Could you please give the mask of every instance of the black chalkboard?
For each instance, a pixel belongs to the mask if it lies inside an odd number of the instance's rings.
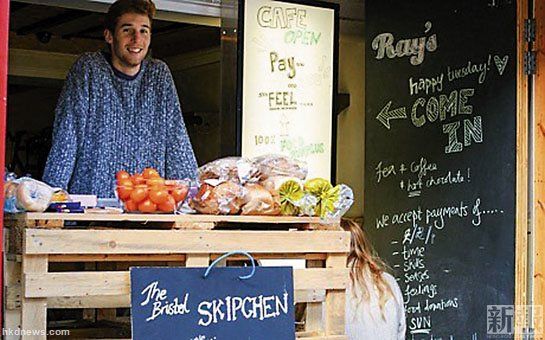
[[[256,267],[250,278],[241,280],[240,275],[247,275],[251,268],[230,267],[214,268],[207,277],[202,276],[207,272],[205,268],[190,268],[132,267],[130,271],[131,283],[131,309],[132,339],[137,340],[159,339],[164,340],[226,340],[237,339],[260,340],[295,339],[293,284],[293,271],[291,267]]]
[[[379,253],[392,267],[402,290],[407,311],[407,339],[483,339],[492,334],[512,335],[510,310],[499,307],[502,319],[490,319],[492,305],[514,305],[516,113],[516,1],[460,0],[368,0],[366,4],[366,69],[365,195],[364,226]],[[504,324],[493,325],[498,320]]]

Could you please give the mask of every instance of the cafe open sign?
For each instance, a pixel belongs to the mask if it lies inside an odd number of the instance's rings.
[[[333,165],[336,139],[336,117],[333,113],[334,95],[336,91],[336,64],[337,58],[335,29],[337,4],[319,2],[287,1],[253,0],[244,0],[241,15],[244,19],[242,40],[243,44],[241,100],[242,119],[241,126],[241,154],[245,157],[253,157],[268,154],[280,154],[308,162],[309,178],[321,177],[331,180],[335,169]]]
[[[230,267],[216,268],[205,278],[203,274],[207,268],[181,268],[137,267],[130,270],[131,282],[131,297],[132,335],[135,340],[163,339],[211,340],[254,339],[295,339],[294,321],[293,276],[291,267],[256,267],[254,275],[247,279],[240,279],[240,275],[248,272],[251,268]]]

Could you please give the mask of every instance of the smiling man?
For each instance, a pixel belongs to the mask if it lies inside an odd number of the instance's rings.
[[[86,53],[79,57],[70,70],[57,105],[53,133],[53,144],[45,167],[43,180],[53,186],[65,188],[72,194],[94,194],[100,197],[114,197],[115,172],[122,169],[132,173],[148,167],[156,168],[163,177],[174,179],[195,178],[197,165],[181,112],[179,100],[170,70],[164,62],[147,57],[151,39],[152,20],[155,13],[155,5],[150,0],[117,0],[110,8],[105,19],[104,37],[108,45],[108,51]]]

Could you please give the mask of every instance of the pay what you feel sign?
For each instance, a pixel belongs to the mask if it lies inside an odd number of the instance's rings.
[[[294,339],[293,276],[291,267],[257,267],[253,276],[245,280],[238,278],[249,268],[228,267],[215,269],[204,279],[205,268],[172,268],[131,268],[131,299],[132,331],[133,339],[165,339],[210,340],[233,339]]]

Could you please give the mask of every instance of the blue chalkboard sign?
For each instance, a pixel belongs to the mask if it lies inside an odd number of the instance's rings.
[[[291,267],[256,267],[254,275],[247,279],[240,279],[240,275],[247,274],[251,268],[231,267],[214,268],[205,279],[204,275],[206,268],[186,268],[134,267],[130,269],[131,283],[132,338],[136,340],[163,339],[189,340],[284,339],[295,339],[294,318],[293,275]]]

